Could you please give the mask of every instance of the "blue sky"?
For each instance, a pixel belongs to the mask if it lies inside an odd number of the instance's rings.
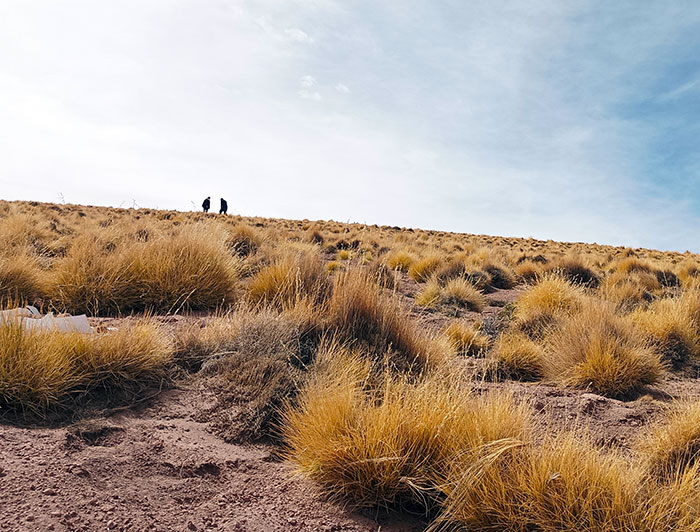
[[[286,0],[238,1],[126,0],[121,2],[12,0],[0,4],[0,198],[115,205],[191,209],[206,195],[227,197],[231,211],[251,215],[367,222],[458,231],[700,251],[700,119],[700,5],[696,2],[441,1],[381,1]]]

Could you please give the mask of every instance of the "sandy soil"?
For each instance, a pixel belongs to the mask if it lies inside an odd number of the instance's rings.
[[[231,445],[213,435],[205,423],[196,421],[196,413],[212,404],[214,398],[201,381],[188,389],[176,389],[163,392],[151,405],[140,410],[124,411],[61,428],[28,428],[0,425],[0,446],[2,453],[0,472],[0,528],[4,531],[195,531],[200,530],[245,531],[415,531],[423,529],[422,521],[398,516],[376,520],[344,509],[320,496],[311,483],[295,476],[288,465],[276,459],[266,445]]]

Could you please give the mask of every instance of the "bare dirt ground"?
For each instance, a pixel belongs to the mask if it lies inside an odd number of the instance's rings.
[[[124,411],[60,428],[26,428],[0,424],[0,446],[2,457],[0,468],[0,528],[4,531],[196,531],[211,530],[234,531],[417,531],[425,527],[420,519],[397,516],[375,519],[352,512],[321,497],[311,483],[295,476],[288,465],[273,457],[273,448],[265,445],[232,445],[213,435],[206,424],[196,420],[196,413],[211,405],[215,399],[202,382],[195,380],[189,388],[164,391],[149,407]]]

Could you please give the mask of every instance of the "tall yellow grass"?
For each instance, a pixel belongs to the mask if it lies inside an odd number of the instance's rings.
[[[550,336],[543,358],[543,369],[546,377],[563,385],[587,388],[602,394],[617,397],[639,390],[643,386],[657,383],[665,375],[665,367],[659,356],[641,336],[630,319],[617,315],[609,306],[588,303],[584,310],[566,319],[559,329]]]
[[[317,481],[328,494],[357,506],[390,506],[410,501],[430,508],[437,497],[448,468],[455,456],[462,455],[488,442],[504,438],[521,437],[530,430],[526,407],[517,405],[508,397],[473,397],[457,385],[447,385],[442,381],[428,378],[413,384],[404,379],[388,377],[380,390],[366,390],[368,369],[359,359],[337,356],[332,363],[316,374],[301,394],[298,406],[287,410],[284,420],[284,435],[289,446],[289,457],[301,471]]]
[[[128,326],[116,332],[91,335],[57,332],[26,332],[16,323],[7,321],[0,324],[0,400],[7,408],[39,412],[46,408],[60,404],[70,393],[83,392],[99,385],[114,387],[128,386],[162,376],[172,356],[171,342],[161,327],[148,321]]]

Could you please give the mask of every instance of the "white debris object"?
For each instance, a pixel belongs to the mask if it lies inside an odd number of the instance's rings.
[[[47,332],[51,331],[70,332],[74,332],[86,334],[92,334],[94,331],[87,319],[86,315],[70,316],[55,316],[51,312],[42,317],[35,307],[30,306],[28,307],[0,311],[0,323],[9,322],[19,322],[25,331]]]

